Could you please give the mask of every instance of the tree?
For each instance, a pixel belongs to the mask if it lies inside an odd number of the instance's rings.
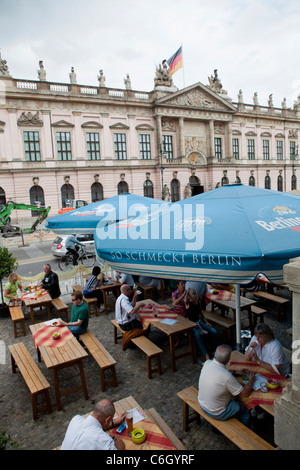
[[[1,295],[1,301],[3,305],[4,303],[3,281],[4,278],[6,278],[13,272],[17,269],[18,265],[16,259],[12,257],[12,255],[8,250],[8,249],[4,247],[4,248],[0,247],[0,273]]]

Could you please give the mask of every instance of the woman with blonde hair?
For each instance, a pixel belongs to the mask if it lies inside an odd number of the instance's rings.
[[[19,288],[22,292],[24,292],[24,288],[22,286],[19,281],[19,277],[17,273],[14,272],[9,275],[8,280],[8,281],[5,286],[4,295],[4,299],[5,303],[9,304],[10,303],[12,304],[16,302],[21,304],[21,299],[18,295],[17,292]]]

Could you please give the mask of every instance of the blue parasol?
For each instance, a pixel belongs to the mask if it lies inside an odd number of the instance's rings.
[[[150,211],[152,206],[158,204],[166,204],[164,201],[132,194],[123,193],[117,196],[112,197],[102,201],[96,202],[80,208],[47,219],[45,227],[50,230],[56,233],[66,234],[71,233],[90,233],[96,230],[97,226],[104,226],[110,223],[122,220],[135,215],[146,207]]]
[[[157,212],[146,219],[142,216],[125,220],[120,224],[113,224],[106,233],[96,230],[96,254],[115,269],[124,272],[161,278],[180,279],[241,285],[246,284],[253,280],[258,273],[263,273],[271,281],[278,284],[283,283],[283,267],[292,258],[300,256],[300,199],[297,195],[237,184],[225,186],[160,208]]]

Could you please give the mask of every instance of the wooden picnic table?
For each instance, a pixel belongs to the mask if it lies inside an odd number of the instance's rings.
[[[83,366],[83,359],[88,357],[88,353],[84,350],[78,341],[72,334],[69,340],[61,346],[57,347],[53,347],[40,345],[36,347],[39,363],[42,358],[48,370],[52,370],[54,379],[57,407],[58,411],[62,409],[61,402],[61,397],[82,389],[86,400],[88,399],[88,393]],[[77,386],[73,386],[66,390],[60,390],[58,372],[65,368],[78,366],[81,383]],[[40,323],[29,326],[32,334],[36,332],[40,329],[45,326],[45,323]]]
[[[115,417],[131,409],[137,409],[144,418],[140,421],[134,424],[134,429],[140,428],[145,430],[146,434],[146,440],[141,444],[135,444],[129,436],[128,437],[127,428],[120,436],[115,432],[117,428],[107,431],[110,435],[120,437],[125,442],[125,450],[143,450],[147,447],[147,450],[182,450],[186,449],[167,424],[154,408],[145,411],[132,396],[128,397],[114,402],[116,412]],[[85,417],[89,415],[89,412]]]
[[[286,386],[289,381],[289,379],[282,377],[275,373],[271,373],[260,365],[252,361],[248,361],[245,359],[245,355],[237,350],[233,350],[231,354],[230,359],[230,365],[227,367],[231,370],[249,369],[252,373],[259,374],[267,378],[270,377],[275,377],[279,378],[280,382],[280,387],[276,390],[270,390],[266,393],[252,391],[249,397],[245,401],[245,405],[250,409],[251,407],[259,405],[263,409],[273,416],[274,416],[274,403],[275,399],[280,397],[282,392],[282,387]]]
[[[218,291],[218,294],[213,295],[213,294],[208,297],[206,296],[212,304],[212,312],[213,310],[214,304],[221,306],[221,310],[227,309],[231,309],[233,312],[233,321],[236,322],[236,295],[227,291],[223,292],[227,294],[230,294],[230,298],[222,298],[222,291]],[[251,306],[257,303],[257,301],[241,296],[240,297],[240,307],[241,311],[246,309],[248,313],[249,327],[252,332],[253,330],[253,323],[251,310]]]
[[[50,310],[52,299],[48,292],[42,289],[38,289],[42,291],[42,295],[33,297],[27,297],[27,295],[22,295],[22,300],[23,300],[26,307],[29,307],[30,310],[31,322],[33,324],[35,323],[34,316],[34,309],[36,308],[45,306],[47,309],[49,321],[51,318],[51,308]],[[32,294],[28,294],[30,295],[34,294],[35,292],[32,293]]]
[[[193,334],[193,328],[197,326],[195,323],[180,315],[176,313],[175,321],[176,319],[176,323],[172,324],[167,324],[157,320],[157,318],[149,319],[148,320],[152,325],[160,330],[164,333],[169,337],[169,341],[171,360],[171,365],[174,372],[176,371],[176,360],[191,355],[192,364],[196,362],[196,355],[195,344]],[[189,350],[180,354],[176,355],[175,338],[187,332],[189,345]],[[160,305],[155,302],[151,301],[149,302],[159,307],[164,307],[167,312],[172,312],[172,308],[166,305]],[[138,313],[142,313],[142,308]],[[145,302],[146,306],[148,304]]]
[[[104,309],[105,313],[108,313],[107,308],[107,296],[108,292],[115,292],[117,298],[120,294],[120,291],[121,283],[117,281],[111,281],[107,282],[98,288],[103,292]]]

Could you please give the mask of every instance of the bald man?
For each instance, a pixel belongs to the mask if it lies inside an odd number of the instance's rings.
[[[142,325],[138,318],[137,313],[140,308],[142,308],[145,304],[140,302],[137,304],[136,302],[138,294],[137,290],[134,293],[131,301],[128,299],[131,295],[132,291],[131,287],[124,283],[121,287],[121,295],[117,299],[115,306],[115,312],[116,320],[123,330],[129,331],[136,328],[143,329]]]
[[[104,431],[108,429],[119,426],[125,420],[125,413],[120,414],[117,418],[113,419],[115,412],[114,404],[109,399],[103,399],[95,405],[94,409],[92,414],[85,418],[83,416],[77,415],[70,421],[64,440],[61,447],[61,450],[125,450],[125,445],[123,440],[117,437],[112,437]]]

